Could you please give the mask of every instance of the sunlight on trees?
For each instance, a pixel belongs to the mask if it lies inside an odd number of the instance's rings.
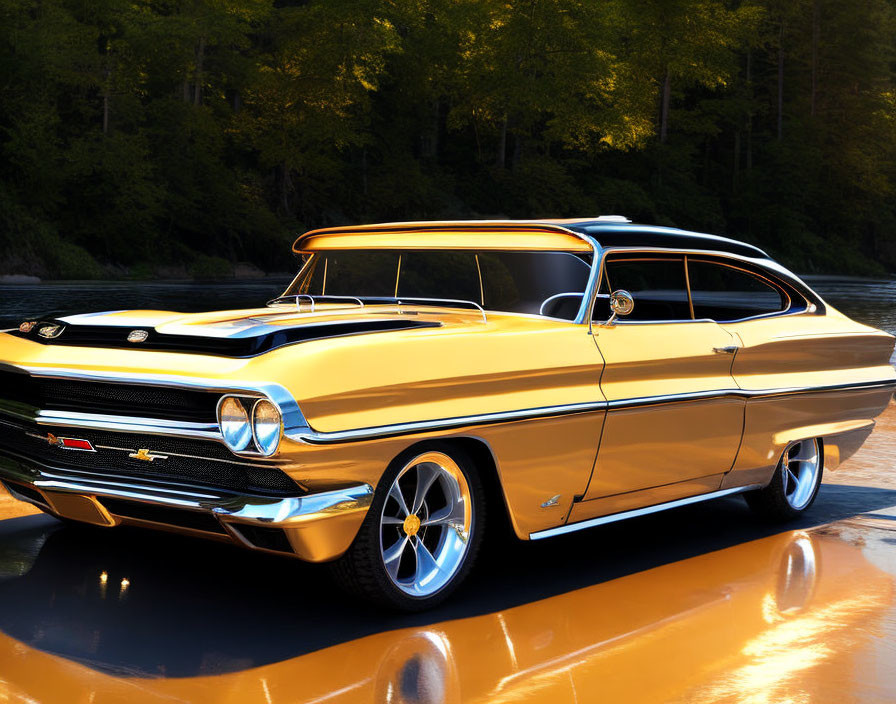
[[[230,262],[248,261],[270,271],[291,269],[287,246],[295,231],[318,225],[396,219],[463,217],[555,217],[620,212],[637,220],[724,233],[758,243],[801,271],[877,273],[896,270],[896,6],[889,0],[267,0],[0,0],[0,272],[52,276],[126,276],[162,265],[187,274],[209,269],[226,274]]]

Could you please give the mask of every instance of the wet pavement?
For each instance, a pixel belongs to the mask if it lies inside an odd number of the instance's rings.
[[[182,537],[130,529],[70,528],[3,497],[0,507],[0,702],[84,703],[195,702],[256,703],[383,702],[427,704],[512,701],[559,702],[896,702],[896,408],[893,404],[864,448],[827,479],[816,505],[802,521],[782,527],[762,524],[738,498],[697,505],[538,543],[500,542],[491,546],[467,585],[445,607],[413,617],[373,611],[338,593],[324,568]]]

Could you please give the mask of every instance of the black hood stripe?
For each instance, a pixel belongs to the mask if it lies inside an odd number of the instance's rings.
[[[71,325],[55,318],[38,322],[30,332],[12,331],[9,334],[47,345],[52,345],[158,351],[199,354],[238,358],[253,357],[287,345],[324,339],[369,333],[398,331],[412,329],[441,327],[439,322],[412,320],[360,320],[304,325],[263,333],[253,337],[235,338],[225,338],[161,333],[150,327]],[[58,325],[61,329],[55,337],[49,338],[40,335],[38,331],[49,325]],[[147,333],[145,341],[135,343],[127,341],[128,335],[136,330],[141,330]]]

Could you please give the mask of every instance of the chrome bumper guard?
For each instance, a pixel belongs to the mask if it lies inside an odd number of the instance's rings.
[[[114,480],[82,471],[52,468],[29,459],[2,454],[0,458],[0,479],[13,483],[12,489],[16,498],[34,504],[43,509],[49,508],[60,515],[79,520],[78,515],[67,515],[62,502],[53,501],[56,495],[79,496],[97,502],[100,513],[112,519],[102,524],[112,526],[122,522],[122,518],[111,514],[102,507],[102,498],[120,499],[173,509],[204,512],[216,517],[231,540],[251,548],[266,549],[248,541],[240,525],[283,530],[293,552],[302,559],[315,562],[331,560],[342,554],[349,547],[373,499],[373,488],[366,483],[333,490],[294,497],[272,497],[236,494],[197,487],[186,487],[156,480],[136,480],[126,477]],[[47,501],[43,504],[16,489],[15,484],[24,485],[46,497]]]

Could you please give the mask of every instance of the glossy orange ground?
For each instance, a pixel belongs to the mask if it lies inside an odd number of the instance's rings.
[[[829,476],[810,517],[786,530],[757,523],[738,498],[690,507],[540,543],[494,545],[470,582],[449,605],[419,617],[374,613],[335,593],[320,568],[183,538],[123,529],[119,531],[59,529],[56,522],[4,497],[0,503],[0,617],[0,702],[84,703],[197,702],[292,704],[303,702],[666,702],[896,702],[896,405],[892,405],[863,449]]]

